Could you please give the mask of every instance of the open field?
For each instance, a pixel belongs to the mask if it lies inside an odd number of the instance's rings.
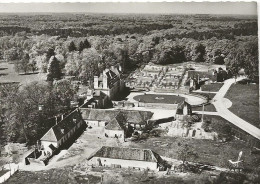
[[[14,69],[14,64],[2,62],[2,64],[0,61],[0,83],[14,82],[18,82],[22,84],[26,84],[30,83],[34,81],[45,81],[46,75],[47,74],[40,73],[36,73],[20,74],[16,73]]]
[[[174,104],[182,102],[184,99],[183,97],[172,95],[168,95],[152,94],[147,94],[143,95],[140,95],[134,96],[134,99],[137,101],[148,103],[159,103]]]
[[[252,155],[250,152],[250,148],[243,143],[242,141],[236,140],[224,143],[219,143],[215,141],[211,140],[188,139],[184,139],[180,137],[156,137],[152,138],[138,142],[128,142],[129,146],[134,147],[142,148],[151,149],[160,155],[177,159],[178,143],[183,141],[194,148],[194,150],[198,153],[199,157],[195,162],[200,162],[202,163],[215,165],[221,167],[227,167],[229,159],[233,160],[237,159],[238,153],[243,150],[243,158],[245,166],[252,169],[258,166],[256,162],[257,159],[260,160],[260,155]]]
[[[233,84],[230,88],[225,97],[229,99],[232,103],[232,107],[228,109],[232,112],[249,123],[256,126],[260,127],[259,120],[259,85],[249,84],[250,85],[244,84]]]

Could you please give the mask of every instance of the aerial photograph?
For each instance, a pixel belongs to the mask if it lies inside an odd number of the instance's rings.
[[[258,26],[257,2],[129,2],[11,3],[1,1],[0,6],[0,183],[9,184],[260,184],[260,144]]]

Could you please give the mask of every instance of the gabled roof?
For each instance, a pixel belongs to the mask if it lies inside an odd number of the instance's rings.
[[[126,120],[126,122],[131,123],[139,124],[143,124],[153,116],[153,114],[151,111],[147,111],[129,110],[118,110],[100,109],[81,109],[83,119],[88,120],[106,121],[110,121],[120,113],[122,113],[124,116]]]
[[[113,119],[119,112],[117,111],[112,110],[96,109],[81,109],[82,113],[82,115],[83,119],[90,120],[105,121],[109,121]]]
[[[82,118],[80,113],[77,109],[73,111],[67,116],[62,120],[52,127],[49,130],[40,140],[55,142],[59,141],[64,135],[65,135],[74,127],[81,121],[82,121]],[[76,119],[76,121],[73,120]]]
[[[125,126],[127,123],[127,121],[122,113],[117,114],[111,121],[110,121],[108,125],[106,125],[105,129],[110,130],[124,130],[126,129]]]
[[[189,110],[190,108],[191,110],[191,105],[185,101],[182,102],[178,104],[176,113],[178,114],[182,114],[183,113],[183,109],[186,104]]]
[[[53,142],[57,142],[58,141],[53,129],[54,128],[50,128],[40,140]]]
[[[102,147],[91,155],[88,159],[89,160],[94,157],[99,157],[116,159],[129,160],[143,161],[150,162],[161,162],[162,160],[160,156],[151,150],[149,149],[130,148],[120,147],[112,147],[104,146]]]
[[[149,111],[144,111],[128,110],[122,110],[121,112],[125,115],[127,122],[137,124],[145,124],[147,120],[151,119],[151,118],[153,115],[153,113]]]

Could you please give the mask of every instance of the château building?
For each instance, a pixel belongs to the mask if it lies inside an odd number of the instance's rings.
[[[113,66],[109,69],[105,69],[99,77],[98,76],[94,76],[94,88],[95,92],[102,92],[108,96],[111,98],[109,99],[113,99],[124,90],[125,84],[125,82],[122,76],[122,71],[121,66],[117,67]]]

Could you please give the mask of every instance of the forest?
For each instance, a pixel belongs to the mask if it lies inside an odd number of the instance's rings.
[[[180,15],[124,14],[52,14],[0,14],[0,61],[14,63],[16,72],[21,73],[40,72],[49,74],[50,66],[59,68],[59,76],[46,76],[51,81],[55,78],[59,78],[63,75],[74,76],[85,84],[91,84],[93,77],[112,65],[121,65],[126,75],[142,65],[151,62],[163,65],[191,61],[212,64],[225,64],[233,75],[237,75],[239,70],[243,68],[251,80],[258,82],[258,55],[257,18],[248,16],[194,15]],[[43,98],[30,97],[34,102],[36,110],[39,103],[50,103],[49,99],[55,99],[60,106],[65,107],[67,102],[73,98],[73,88],[66,84],[64,89],[69,92],[68,97],[61,98],[60,92],[48,88],[48,86],[35,85],[13,93],[15,97],[1,94],[1,98],[5,97],[10,109],[20,108],[26,106],[23,110],[32,111],[30,105],[24,103],[16,104],[8,103],[9,98],[14,99],[28,96],[30,90],[36,90],[41,97],[41,90],[49,91]],[[48,117],[31,114],[29,118],[33,123],[37,118]],[[19,134],[13,134],[8,136],[13,142],[18,140]],[[31,130],[31,139],[40,138]],[[14,112],[17,121],[22,122],[21,116]],[[51,112],[60,112],[60,108],[52,111],[46,111],[49,117]],[[39,129],[45,126],[39,125]]]

